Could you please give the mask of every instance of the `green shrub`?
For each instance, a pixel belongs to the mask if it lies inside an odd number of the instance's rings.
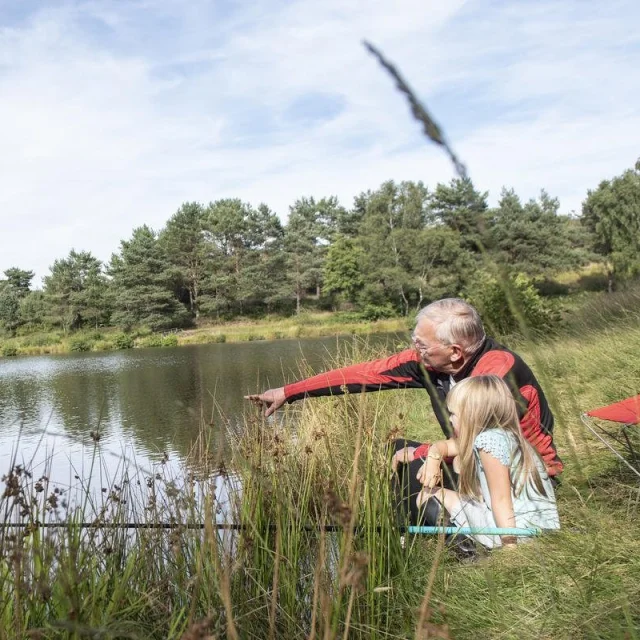
[[[93,345],[93,351],[106,351],[114,349],[114,343],[109,340],[97,340]]]
[[[129,349],[133,348],[134,344],[134,338],[132,334],[121,333],[114,335],[113,340],[114,348],[119,350],[120,349]]]
[[[247,341],[262,341],[266,339],[263,335],[257,334],[248,334],[247,339]]]
[[[499,279],[495,276],[484,272],[479,272],[467,287],[467,298],[477,309],[488,331],[494,334],[501,335],[523,333],[527,330],[535,332],[545,332],[558,325],[560,319],[559,314],[552,305],[541,297],[530,278],[523,274],[518,274],[514,277]]]
[[[601,291],[607,291],[609,283],[607,273],[597,272],[595,273],[585,274],[580,277],[576,283],[576,288],[581,291],[588,291],[592,292]]]
[[[562,296],[567,296],[570,292],[570,287],[566,284],[562,283],[550,278],[544,278],[544,279],[535,281],[534,284],[535,288],[541,296],[547,297]]]
[[[55,344],[59,344],[61,341],[60,336],[56,334],[38,334],[31,337],[30,340],[32,346],[49,346]]]
[[[17,356],[18,351],[16,347],[14,345],[10,344],[5,344],[2,348],[2,355],[6,357],[10,357]]]
[[[366,304],[360,315],[361,315],[362,319],[369,321],[373,321],[385,318],[395,317],[397,314],[391,305],[387,303],[382,305]]]
[[[154,335],[152,330],[148,326],[138,327],[132,334],[135,338],[141,338],[150,337]],[[152,346],[157,346],[155,345],[149,345]]]
[[[142,347],[147,347],[152,348],[159,347],[163,346],[163,337],[159,334],[152,334],[142,338],[138,344]]]
[[[93,343],[84,336],[80,337],[75,337],[69,340],[69,347],[71,351],[76,352],[84,352],[92,350]]]
[[[95,342],[101,340],[103,340],[104,336],[101,332],[96,330],[97,331],[92,331],[86,334],[86,337],[90,340]]]
[[[364,317],[362,312],[350,311],[339,311],[332,315],[329,321],[331,324],[352,323],[363,322]],[[372,307],[374,305],[366,305]]]
[[[174,347],[178,346],[178,339],[176,335],[174,334],[170,334],[163,337],[161,343],[163,347]]]

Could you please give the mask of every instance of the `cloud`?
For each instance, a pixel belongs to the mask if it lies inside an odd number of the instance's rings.
[[[0,18],[0,58],[0,216],[0,271],[12,266],[35,269],[40,277],[72,248],[89,250],[105,261],[138,224],[160,228],[183,201],[238,197],[256,203],[264,201],[286,218],[289,204],[302,195],[336,195],[348,206],[355,195],[388,179],[420,179],[430,185],[452,178],[452,169],[440,150],[426,144],[390,79],[360,45],[364,37],[381,46],[433,110],[477,184],[496,200],[503,185],[513,186],[525,199],[544,188],[561,199],[564,211],[577,210],[588,188],[634,164],[638,152],[631,133],[640,129],[636,108],[640,95],[635,69],[640,66],[640,37],[628,27],[640,18],[635,2],[474,3],[413,0],[356,2],[299,0],[233,4],[207,1],[146,0],[121,3],[77,0],[60,6],[32,5],[33,11]]]

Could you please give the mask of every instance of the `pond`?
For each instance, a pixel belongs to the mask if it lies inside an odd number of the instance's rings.
[[[352,343],[354,338],[333,338],[184,346],[185,347],[20,358],[0,360],[0,476],[4,476],[17,464],[29,470],[35,483],[42,475],[61,490],[69,504],[86,497],[88,486],[97,494],[126,474],[140,474],[143,479],[155,476],[159,471],[179,473],[203,428],[208,433],[209,447],[224,452],[227,433],[242,428],[248,405],[242,398],[246,394],[278,386],[301,377],[301,372],[321,371],[336,352]],[[381,347],[398,343],[398,335],[370,336],[369,341]]]

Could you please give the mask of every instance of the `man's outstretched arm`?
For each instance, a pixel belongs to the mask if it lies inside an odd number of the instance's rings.
[[[266,408],[264,416],[269,416],[286,402],[293,402],[305,397],[313,397],[402,388],[424,388],[426,384],[423,369],[420,363],[420,358],[414,350],[409,349],[388,357],[328,371],[306,379],[278,388],[269,390],[261,394],[248,395],[244,397]]]

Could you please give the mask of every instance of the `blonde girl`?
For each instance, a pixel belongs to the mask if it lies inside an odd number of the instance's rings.
[[[447,406],[454,432],[453,438],[431,444],[426,461],[418,473],[418,478],[425,487],[417,497],[417,504],[421,509],[430,501],[438,500],[444,507],[453,525],[481,529],[490,527],[559,529],[559,521],[553,486],[537,453],[524,437],[521,430],[515,401],[506,383],[500,377],[488,375],[468,378],[456,384],[447,398]],[[448,457],[457,457],[456,464],[459,475],[458,491],[438,489],[441,479],[441,460]],[[488,548],[516,545],[516,536],[490,536],[479,533],[472,537]]]

